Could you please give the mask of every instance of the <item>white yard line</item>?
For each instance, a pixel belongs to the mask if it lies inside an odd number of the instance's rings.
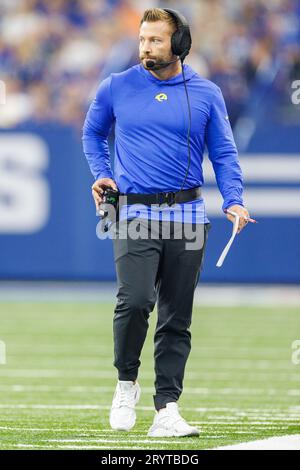
[[[84,370],[71,371],[68,369],[9,369],[4,367],[0,369],[0,377],[11,377],[20,378],[24,377],[29,378],[77,378],[101,378],[116,379],[116,373],[112,370],[103,371],[91,369]],[[251,360],[245,360],[225,358],[217,358],[207,362],[203,366],[203,374],[208,367],[210,371],[222,368],[223,370],[237,372],[246,372],[250,370],[255,370],[257,373],[268,372],[271,368],[274,374],[274,369],[280,374],[285,372],[289,364],[288,360],[269,359],[259,360],[255,359]],[[203,376],[201,372],[197,373],[192,371],[188,373],[188,380],[202,380]],[[154,373],[152,372],[143,371],[143,378],[148,379],[154,379]]]
[[[259,415],[265,416],[269,414],[271,416],[277,413],[282,414],[283,417],[286,416],[284,411],[274,408],[267,408],[259,409],[251,408],[242,410],[238,408],[222,407],[203,408],[197,407],[185,407],[179,407],[183,411],[190,411],[200,413],[225,412],[236,414],[240,416],[247,416],[256,413]],[[5,409],[49,409],[82,410],[110,410],[111,405],[69,404],[60,405],[46,404],[0,404],[0,408]],[[292,415],[296,413],[297,419],[300,412],[300,407],[287,407],[287,413]],[[137,406],[136,409],[142,411],[154,411],[154,406]]]
[[[53,409],[76,410],[109,410],[111,406],[105,405],[56,405],[36,404],[0,404],[0,409]],[[140,409],[144,409],[146,411],[153,410],[153,407],[140,407]]]
[[[80,351],[80,353],[74,354],[74,350],[75,346],[58,344],[27,344],[14,342],[10,341],[10,347],[15,353],[24,354],[26,349],[26,353],[39,354],[53,356],[57,359],[59,359],[58,355],[62,353],[69,354],[72,358],[77,356],[79,358],[93,358],[101,356],[101,361],[112,361],[111,355],[113,352],[113,343],[110,348],[99,345],[82,344]],[[193,351],[205,353],[210,353],[206,356],[211,356],[211,351],[220,353],[221,358],[225,352],[232,352],[232,347],[228,346],[219,346],[214,343],[210,345],[208,342],[208,338],[206,338],[205,345],[193,345]],[[282,352],[286,352],[286,346],[279,346],[275,347],[267,346],[259,348],[255,347],[255,354],[259,357],[269,354],[271,360],[274,353]],[[253,352],[253,346],[245,346],[239,345],[239,354]],[[22,336],[22,335],[12,334],[11,337]]]
[[[62,445],[40,445],[20,444],[10,444],[10,447],[32,448],[55,449],[59,448],[60,449],[85,449],[89,450],[96,449],[94,450],[106,449],[111,450],[112,446],[84,446]],[[113,449],[132,449],[132,446],[127,445],[125,446],[113,446]],[[145,450],[145,447],[138,447],[134,446],[132,450]]]
[[[292,436],[273,437],[261,440],[247,442],[233,445],[218,447],[212,450],[300,450],[300,435],[290,435]]]
[[[257,428],[261,429],[262,423],[264,430],[282,430],[286,429],[288,425],[276,425],[272,422],[266,424],[260,422],[255,423],[247,420],[247,424],[243,423],[226,423],[219,421],[189,421],[190,424],[205,428],[209,428],[209,433],[212,435],[219,435],[220,431],[217,427],[227,425],[228,430],[222,428],[222,434],[257,434],[257,431],[240,430],[236,428],[248,428],[257,425]],[[60,428],[37,428],[1,426],[0,431],[9,431],[13,432],[18,431],[24,432],[25,431],[37,433],[45,432],[56,433],[80,433],[81,437],[89,437],[96,433],[98,437],[105,436],[109,434],[112,436],[117,433],[111,429],[96,429]],[[146,431],[144,432],[131,430],[129,434],[138,434],[137,438],[145,433],[146,436]],[[213,430],[215,426],[218,430]],[[120,438],[120,434],[118,434],[118,439]]]
[[[82,386],[56,386],[38,385],[34,386],[20,385],[12,385],[8,386],[0,386],[0,392],[5,393],[48,393],[52,392],[75,393],[95,393],[99,394],[108,392],[113,394],[115,387],[113,386],[100,386],[96,387]],[[299,396],[300,394],[300,390],[294,389],[289,390],[267,389],[262,388],[258,389],[250,388],[210,388],[184,387],[184,394],[211,396],[212,395],[243,395],[247,396],[258,395],[276,395]],[[154,387],[143,387],[143,392],[148,393],[154,392]]]
[[[100,429],[74,428],[38,428],[22,427],[0,426],[0,432],[1,430],[12,431],[20,431],[41,432],[63,432],[70,433],[68,432],[85,433],[100,433],[109,432],[107,431],[113,432],[113,430],[104,429],[98,430]],[[132,432],[136,432],[140,434],[140,431],[130,431]]]
[[[1,426],[0,431],[9,431],[13,432],[18,431],[24,432],[25,431],[36,433],[48,432],[56,434],[57,433],[68,433],[66,434],[75,433],[80,433],[81,438],[84,437],[89,437],[95,433],[100,439],[103,436],[115,437],[113,436],[117,433],[111,429],[88,429],[66,428],[62,429],[52,428],[41,428],[15,427]],[[204,425],[205,427],[209,427],[209,431],[210,435],[215,435],[220,436],[220,430],[212,430],[211,423],[193,422],[189,421],[190,424],[197,425]],[[272,431],[273,430],[284,430],[288,426],[263,426],[264,430]],[[234,429],[234,434],[245,434],[254,435],[258,433],[258,431],[239,430]],[[131,430],[129,434],[138,434],[137,438],[142,437],[148,433],[144,432]],[[233,431],[232,429],[222,429],[222,435],[232,435]],[[121,438],[119,432],[116,437],[119,442]],[[253,428],[252,423],[247,423],[247,427],[251,426]],[[245,424],[239,422],[239,426],[245,426]],[[212,423],[219,425],[225,423]],[[257,425],[260,426],[261,422]]]
[[[292,436],[273,437],[265,439],[232,445],[227,446],[217,447],[211,450],[300,450],[300,435],[290,435]],[[13,443],[10,447],[37,448],[58,448],[65,449],[63,448],[76,449],[105,449],[109,448],[119,449],[132,448],[132,440],[130,440],[127,445],[110,446],[68,445],[61,445],[58,443],[55,445],[40,445],[24,444],[20,443],[15,445]],[[176,441],[156,441],[144,440],[137,443],[158,444],[169,444],[176,443]],[[134,446],[134,449],[144,449],[144,447],[140,447]],[[189,442],[183,440],[179,443],[184,444]],[[112,444],[111,440],[107,440],[106,442]],[[104,441],[98,440],[99,444]],[[57,441],[60,442],[67,442],[65,441]]]
[[[40,440],[40,442],[51,443],[69,443],[73,444],[78,443],[107,443],[114,444],[116,443],[121,444],[119,443],[127,444],[125,443],[133,444],[133,438],[125,439],[117,435],[115,439],[108,438],[110,439],[98,439],[100,438],[94,439],[93,438],[87,439],[83,439],[79,438],[75,439],[54,439]],[[173,440],[167,439],[163,440],[147,439],[143,439],[134,437],[134,442],[139,444],[144,443],[149,444],[170,444],[170,442],[173,444],[182,444],[186,441],[182,440]]]

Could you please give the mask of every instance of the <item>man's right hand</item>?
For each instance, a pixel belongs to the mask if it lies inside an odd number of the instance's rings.
[[[117,186],[114,180],[110,178],[101,178],[97,180],[93,183],[92,189],[92,193],[95,203],[97,211],[98,210],[103,198],[103,193],[106,188],[111,188],[115,190],[118,190]]]

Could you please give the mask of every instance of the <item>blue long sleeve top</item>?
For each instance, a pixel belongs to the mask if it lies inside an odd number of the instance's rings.
[[[83,149],[93,175],[95,179],[106,177],[113,178],[122,193],[152,193],[177,191],[181,188],[187,168],[188,158],[187,136],[189,123],[188,108],[182,72],[167,80],[160,80],[154,76],[139,63],[121,73],[113,73],[101,83],[87,113],[83,128]],[[203,154],[206,146],[213,166],[218,187],[223,197],[223,210],[234,204],[243,205],[243,188],[242,175],[237,152],[224,100],[220,88],[210,81],[201,77],[189,66],[185,64],[184,68],[191,109],[190,149],[191,155],[190,167],[183,190],[203,185],[204,181],[202,169]],[[179,204],[181,210],[173,210],[173,220],[182,220],[182,213],[185,221],[200,223],[208,222],[203,197],[194,201]],[[138,216],[145,218],[158,218],[171,211],[173,207],[163,206],[150,210],[143,206],[138,212],[135,206],[123,206],[121,218]],[[115,124],[115,148],[114,175],[112,172],[107,138],[114,122]]]

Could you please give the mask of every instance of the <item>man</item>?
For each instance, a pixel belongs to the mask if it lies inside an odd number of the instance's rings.
[[[111,75],[100,84],[96,97],[90,107],[84,124],[83,139],[84,151],[95,179],[92,190],[97,209],[102,202],[104,190],[109,187],[129,196],[129,204],[123,205],[117,229],[117,236],[124,231],[124,222],[138,220],[144,228],[149,220],[158,222],[157,237],[140,239],[127,237],[114,239],[114,251],[118,284],[118,298],[114,318],[115,365],[118,370],[118,381],[110,414],[110,424],[113,429],[130,431],[136,422],[135,406],[139,399],[141,390],[137,380],[141,352],[147,332],[149,315],[157,299],[158,317],[154,340],[155,350],[154,354],[156,375],[154,403],[156,412],[148,437],[166,437],[199,435],[198,429],[189,425],[179,413],[177,402],[181,394],[185,367],[191,346],[190,328],[194,293],[203,259],[209,224],[200,190],[203,183],[202,164],[204,148],[207,144],[219,188],[224,199],[223,210],[230,209],[240,215],[239,233],[247,222],[248,212],[243,206],[242,191],[242,177],[236,148],[221,91],[215,84],[201,77],[182,62],[190,47],[179,58],[176,43],[182,41],[181,32],[184,36],[183,44],[188,44],[190,35],[185,18],[174,10],[153,8],[145,11],[141,20],[139,40],[140,63],[121,73]],[[187,248],[187,236],[177,238],[177,230],[183,226],[194,227],[200,236],[192,250]],[[110,128],[115,121],[115,155],[114,178],[111,171],[107,140]],[[162,236],[163,221],[159,219],[171,213],[174,218],[171,225],[171,238]],[[159,201],[159,192],[169,205],[152,205],[149,213],[147,202]],[[132,211],[134,201],[142,203],[138,211]],[[191,120],[189,120],[186,91],[189,95]],[[234,221],[234,217],[227,214],[229,220]],[[170,191],[175,200],[169,200]]]

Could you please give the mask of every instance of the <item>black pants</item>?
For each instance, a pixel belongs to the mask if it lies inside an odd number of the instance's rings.
[[[148,329],[148,319],[157,301],[158,318],[154,338],[155,384],[156,394],[153,398],[157,410],[164,407],[169,401],[177,401],[182,392],[185,367],[191,348],[191,334],[189,330],[191,323],[194,293],[200,275],[208,232],[212,224],[184,224],[177,222],[171,224],[170,239],[165,239],[167,233],[163,231],[165,222],[156,223],[154,231],[152,225],[152,239],[149,235],[150,228],[147,220],[133,219],[143,230],[143,236],[148,233],[148,238],[124,238],[128,232],[128,222],[119,222],[115,228],[116,237],[113,241],[118,285],[117,302],[115,309],[113,322],[115,359],[113,364],[118,370],[119,380],[136,380],[140,363],[139,359]],[[191,239],[190,230],[197,231],[198,240],[193,249],[188,249],[187,241]],[[187,237],[185,233],[178,239],[184,228],[189,230]]]

